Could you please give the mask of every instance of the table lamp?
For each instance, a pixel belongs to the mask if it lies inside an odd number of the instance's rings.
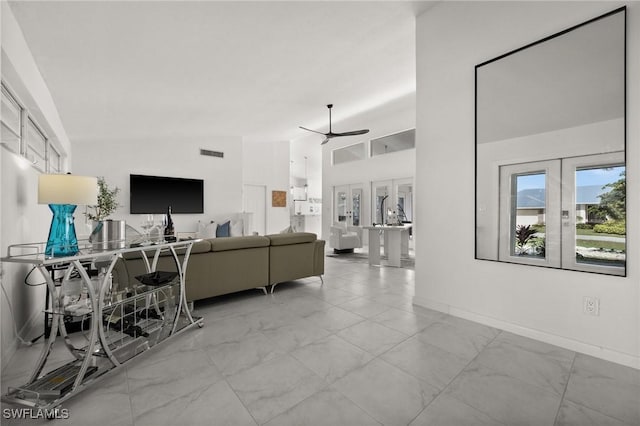
[[[67,174],[44,174],[39,176],[38,183],[38,204],[48,204],[53,215],[44,256],[57,257],[71,256],[78,253],[78,246],[74,223],[73,214],[78,204],[91,205],[97,204],[98,188],[96,177],[82,176]]]

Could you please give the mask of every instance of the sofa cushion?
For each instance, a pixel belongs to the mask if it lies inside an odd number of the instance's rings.
[[[278,246],[296,244],[309,243],[315,241],[317,238],[316,234],[312,233],[300,232],[295,233],[277,234],[269,235],[266,237],[270,239],[270,244],[273,246]]]
[[[239,236],[243,236],[244,234],[244,224],[242,219],[231,219],[230,222],[230,236],[234,237]]]
[[[195,243],[194,244],[192,248],[191,254],[199,253],[203,253],[211,251],[211,244],[209,240],[203,240]]]
[[[267,237],[261,236],[243,236],[241,237],[237,237],[219,238],[208,240],[211,245],[211,251],[216,252],[249,248],[264,247],[269,247],[270,241]]]

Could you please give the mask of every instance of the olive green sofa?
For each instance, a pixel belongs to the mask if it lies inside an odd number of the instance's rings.
[[[196,242],[193,246],[189,260],[185,282],[187,301],[194,301],[260,287],[266,294],[270,285],[272,294],[276,284],[312,276],[318,276],[322,279],[324,272],[324,251],[325,241],[317,239],[316,233],[289,233],[263,236],[243,236],[208,239]],[[146,272],[145,264],[139,252],[125,253],[114,269],[114,281],[120,289],[127,287],[136,282],[135,277]],[[172,256],[168,252],[161,255],[156,269],[170,271],[176,270]]]

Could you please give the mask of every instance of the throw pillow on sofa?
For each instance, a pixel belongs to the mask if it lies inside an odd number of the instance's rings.
[[[196,235],[197,238],[201,238],[206,239],[216,238],[217,225],[216,222],[212,221],[210,223],[206,224],[198,220],[198,229]]]
[[[216,237],[230,237],[230,221],[229,221],[217,226],[216,235]]]
[[[237,220],[232,219],[230,222],[230,236],[234,237],[237,236],[242,236],[244,235],[243,222],[241,219]]]

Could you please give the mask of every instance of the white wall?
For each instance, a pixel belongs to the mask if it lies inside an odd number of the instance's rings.
[[[121,190],[118,196],[118,202],[122,205],[110,217],[114,219],[122,219],[135,228],[140,229],[141,215],[133,215],[129,213],[130,199],[129,184],[130,174],[137,174],[199,179],[204,179],[204,214],[172,214],[176,232],[196,232],[198,221],[220,220],[229,215],[240,212],[242,208],[242,142],[240,137],[213,136],[202,140],[177,139],[165,140],[133,140],[89,141],[73,142],[73,169],[76,174],[103,176],[111,187],[116,186]],[[200,148],[224,152],[224,158],[220,158],[200,155]],[[78,234],[90,234],[90,224],[83,228],[78,220],[77,224]]]
[[[415,149],[406,150],[373,157],[367,157],[363,160],[345,163],[332,166],[332,150],[361,142],[365,142],[367,149],[369,140],[406,130],[414,128],[416,123],[415,100],[415,93],[411,93],[393,101],[334,125],[334,131],[351,130],[366,128],[370,129],[369,133],[361,136],[341,138],[335,138],[323,146],[322,161],[322,196],[323,200],[322,213],[322,224],[323,238],[328,239],[330,233],[329,229],[333,221],[333,190],[335,186],[350,184],[364,184],[364,203],[362,207],[363,223],[369,226],[372,222],[371,215],[371,182],[414,177],[416,168]],[[312,137],[315,143],[321,143],[321,136]]]
[[[7,3],[1,2],[1,43],[2,53],[0,63],[2,79],[12,89],[13,93],[34,117],[60,152],[70,157],[69,143],[51,95],[37,67],[20,29]],[[51,214],[47,206],[37,204],[37,177],[40,173],[23,159],[4,148],[0,148],[0,254],[5,257],[8,245],[41,241],[46,241],[51,220]],[[8,263],[1,263],[0,282],[13,306],[18,331],[22,337],[32,338],[42,331],[41,323],[35,323],[44,307],[45,301],[45,287],[27,287],[24,283],[24,278],[29,269],[27,266]],[[1,337],[1,360],[2,366],[6,365],[18,345],[13,332],[14,324],[8,308],[7,299],[3,292],[0,297]],[[32,330],[32,326],[38,327]]]
[[[621,4],[613,2],[441,2],[417,19],[417,163],[416,192],[418,232],[416,251],[416,303],[589,354],[640,368],[640,301],[638,256],[630,256],[626,278],[484,261],[474,260],[474,65],[614,9]],[[639,80],[632,77],[640,74],[640,3],[628,2],[627,68],[628,78],[627,144],[628,216],[638,217],[639,202],[640,138],[640,123],[634,119],[640,112]],[[628,226],[628,253],[636,253],[640,247],[640,226],[632,220]],[[601,302],[600,316],[587,316],[582,313],[583,296],[597,296]],[[447,182],[432,185],[427,182]]]
[[[266,234],[277,233],[288,227],[290,223],[290,209],[292,201],[289,190],[290,182],[289,172],[290,168],[290,141],[279,141],[275,142],[243,142],[242,183],[247,184],[266,185],[267,192],[266,223]],[[278,191],[287,191],[287,207],[272,207],[272,197],[273,190]]]

